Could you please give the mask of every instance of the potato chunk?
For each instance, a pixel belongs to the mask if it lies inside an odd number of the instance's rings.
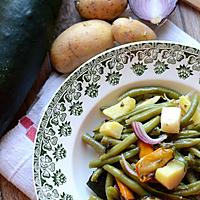
[[[123,127],[120,123],[116,122],[106,122],[102,124],[100,128],[100,133],[101,133],[106,136],[109,136],[114,138],[119,139],[121,138],[121,134],[123,129]]]
[[[173,159],[175,160],[170,161],[166,166],[157,169],[155,175],[156,180],[158,181],[168,189],[170,190],[173,189],[178,186],[181,181],[185,175],[185,164],[183,162]]]
[[[131,111],[134,110],[135,106],[135,99],[128,97],[127,97],[123,99],[118,103],[108,108],[107,108],[104,110],[103,111],[104,114],[112,119],[115,119],[121,116],[126,114]]]
[[[161,118],[161,129],[163,132],[170,133],[179,133],[180,128],[181,114],[181,109],[177,107],[165,107],[162,109]]]

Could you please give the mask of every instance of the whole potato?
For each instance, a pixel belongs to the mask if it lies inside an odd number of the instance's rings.
[[[105,50],[114,47],[114,40],[111,29],[111,25],[105,21],[99,20],[88,20],[90,21],[81,22],[73,25],[67,29],[60,35],[57,38],[54,42],[51,49],[51,61],[56,70],[62,73],[67,73],[72,71],[90,58]]]
[[[127,0],[76,0],[75,3],[77,9],[80,15],[85,18],[90,19],[97,19],[110,20],[114,19],[120,15],[126,8],[128,3]]]
[[[112,26],[112,30],[114,37],[114,38],[118,43],[123,44],[132,42],[148,40],[152,40],[156,39],[156,35],[153,30],[141,22],[137,20],[134,20],[130,18],[119,18],[114,21]]]

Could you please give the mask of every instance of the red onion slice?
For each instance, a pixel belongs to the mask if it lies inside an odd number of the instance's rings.
[[[132,12],[140,18],[145,20],[149,21],[154,24],[158,24],[164,19],[170,15],[174,10],[178,1],[179,0],[129,0],[129,4],[132,11]]]
[[[132,175],[136,175],[137,177],[137,173],[135,171],[131,169],[127,163],[127,162],[123,154],[121,155],[122,159],[122,163],[123,161],[124,166],[128,172]]]
[[[139,139],[148,144],[156,144],[160,143],[167,138],[167,135],[162,134],[164,135],[162,135],[158,138],[154,139],[148,136],[141,122],[133,122],[132,125],[133,128],[135,133],[138,137]]]

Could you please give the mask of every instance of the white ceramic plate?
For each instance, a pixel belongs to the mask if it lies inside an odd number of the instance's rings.
[[[157,41],[143,42],[124,45],[107,51],[91,59],[80,67],[68,77],[56,93],[48,106],[40,123],[35,144],[34,161],[34,176],[36,189],[39,200],[87,200],[91,191],[87,188],[86,183],[92,171],[88,167],[88,163],[96,154],[81,142],[81,135],[86,132],[91,132],[94,128],[104,118],[100,113],[99,108],[104,105],[108,105],[115,101],[117,97],[125,91],[131,88],[141,86],[151,86],[155,85],[168,87],[184,93],[192,90],[196,90],[200,91],[200,51],[196,49],[175,43]]]

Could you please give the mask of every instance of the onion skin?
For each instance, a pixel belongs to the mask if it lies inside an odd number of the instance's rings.
[[[177,5],[178,0],[129,0],[129,5],[133,13],[141,19],[151,22],[153,24],[158,24],[160,23],[170,15],[175,9]]]
[[[158,144],[160,143],[167,138],[167,135],[164,135],[164,134],[159,137],[160,138],[153,139],[150,137],[148,135],[143,127],[142,123],[140,122],[133,122],[132,125],[134,133],[136,134],[139,139],[145,143],[150,144]]]

